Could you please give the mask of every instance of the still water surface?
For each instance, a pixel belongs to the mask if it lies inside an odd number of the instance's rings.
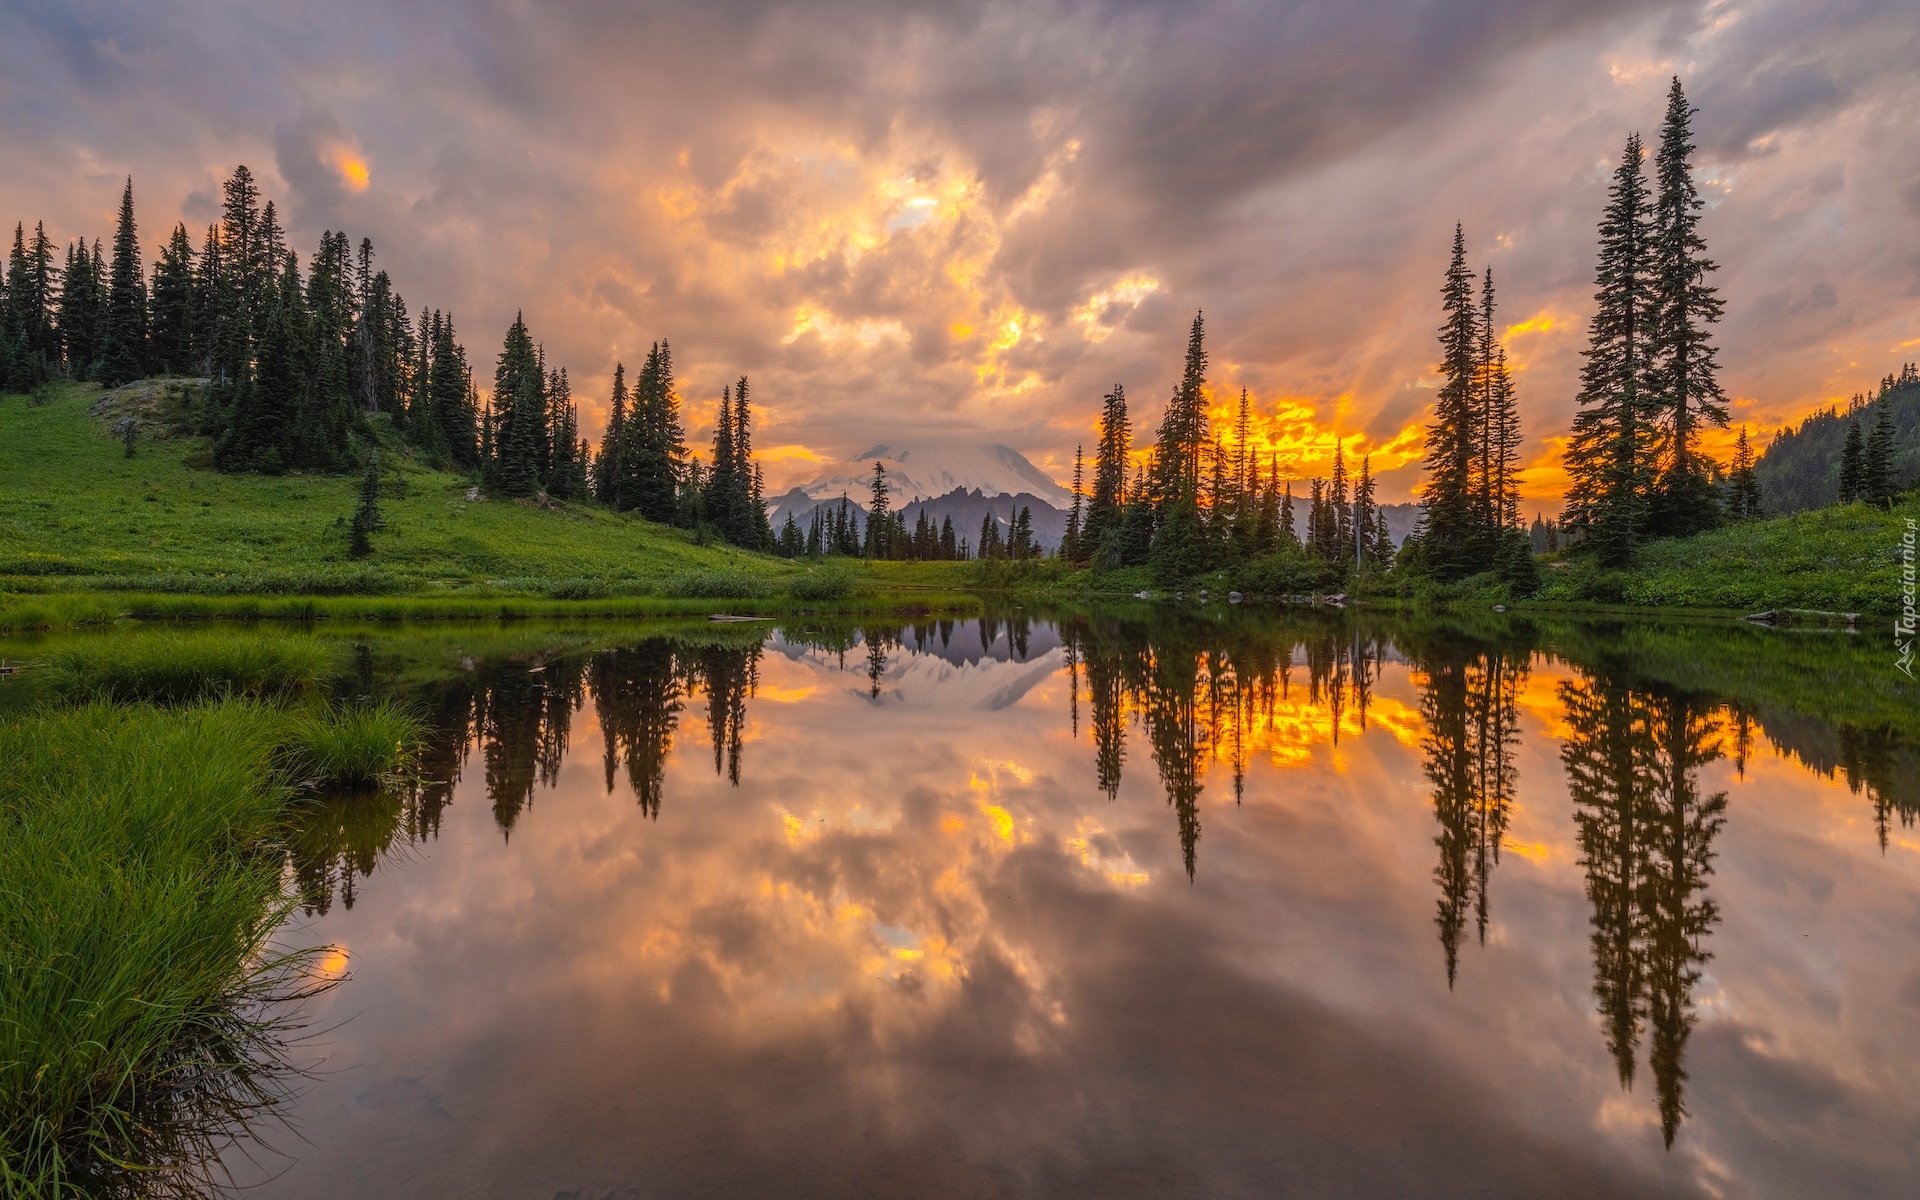
[[[1912,1196],[1920,1192],[1920,775],[1913,730],[1871,695],[1845,702],[1796,692],[1794,662],[1853,654],[1872,690],[1890,670],[1846,637],[1707,628],[1420,628],[1254,616],[1015,617],[857,630],[755,627],[717,643],[637,634],[615,647],[469,657],[410,693],[441,729],[423,783],[404,795],[338,799],[313,812],[292,859],[305,904],[293,941],[338,947],[322,966],[347,977],[311,1008],[320,1033],[296,1050],[317,1072],[275,1147],[232,1162],[259,1198],[783,1196]]]

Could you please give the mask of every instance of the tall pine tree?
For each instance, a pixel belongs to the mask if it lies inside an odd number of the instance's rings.
[[[1600,225],[1594,313],[1566,465],[1571,479],[1563,522],[1609,566],[1629,563],[1646,526],[1653,473],[1651,411],[1656,390],[1652,359],[1656,320],[1651,283],[1653,228],[1639,135],[1630,136],[1615,175]]]
[[[116,226],[101,335],[102,382],[114,387],[139,378],[147,372],[147,296],[134,211],[131,177],[126,180]]]
[[[1726,398],[1718,381],[1717,353],[1708,328],[1721,319],[1724,304],[1707,279],[1717,266],[1706,257],[1706,244],[1697,227],[1705,205],[1692,178],[1692,110],[1675,76],[1655,161],[1657,186],[1651,255],[1651,333],[1649,351],[1651,417],[1659,424],[1659,471],[1648,513],[1649,531],[1657,536],[1684,536],[1716,524],[1719,513],[1718,493],[1712,481],[1716,466],[1699,448],[1702,426],[1725,427],[1728,417]]]
[[[1473,468],[1478,442],[1474,388],[1478,352],[1478,321],[1472,291],[1473,276],[1467,267],[1463,227],[1457,223],[1451,257],[1441,292],[1445,318],[1439,332],[1441,383],[1435,398],[1433,423],[1428,427],[1425,451],[1427,481],[1422,500],[1420,548],[1427,569],[1440,578],[1457,578],[1477,570],[1482,547],[1474,497]]]

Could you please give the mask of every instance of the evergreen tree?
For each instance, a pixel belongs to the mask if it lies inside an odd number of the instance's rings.
[[[69,245],[65,266],[60,275],[61,284],[58,308],[58,331],[70,377],[78,379],[95,378],[100,364],[100,336],[104,306],[102,259],[96,242],[92,249],[83,238],[77,245]]]
[[[1705,205],[1692,178],[1691,109],[1677,75],[1673,80],[1655,164],[1658,192],[1654,210],[1651,253],[1649,363],[1651,416],[1660,424],[1659,471],[1648,517],[1651,533],[1685,536],[1716,524],[1720,502],[1711,478],[1718,468],[1698,448],[1701,425],[1725,426],[1728,419],[1726,399],[1717,378],[1717,353],[1707,328],[1721,319],[1724,304],[1706,278],[1718,267],[1706,257],[1706,244],[1697,227]]]
[[[1353,547],[1357,566],[1365,571],[1377,566],[1369,552],[1373,539],[1377,509],[1374,499],[1376,483],[1370,472],[1370,455],[1363,455],[1362,466],[1354,488],[1352,510]]]
[[[559,499],[574,500],[581,498],[586,494],[585,462],[581,450],[582,443],[579,438],[577,407],[571,398],[570,385],[566,367],[549,372],[547,389],[552,435],[552,465],[547,484],[549,494]]]
[[[547,440],[544,381],[533,339],[519,311],[503,340],[503,347],[497,359],[490,405],[494,418],[492,461],[486,464],[491,479],[509,495],[530,496],[540,487],[540,453]]]
[[[1060,549],[1061,557],[1069,563],[1084,561],[1080,546],[1080,532],[1082,516],[1083,459],[1081,446],[1077,444],[1072,486],[1072,499],[1065,531]]]
[[[1001,540],[998,529],[998,521],[990,511],[983,518],[976,554],[979,559],[986,560],[1001,557]]]
[[[1735,519],[1750,520],[1762,516],[1761,489],[1754,472],[1755,457],[1748,439],[1747,430],[1743,424],[1737,439],[1730,484],[1728,509]]]
[[[254,375],[240,384],[225,434],[218,445],[217,460],[223,470],[277,473],[284,470],[291,453],[292,425],[306,387],[310,339],[305,301],[295,259],[289,254],[286,259],[272,309],[262,331]]]
[[[177,224],[154,267],[149,331],[152,366],[162,374],[192,375],[197,370],[194,260],[195,254],[190,236],[183,222]]]
[[[1652,474],[1650,410],[1654,393],[1652,359],[1656,321],[1650,283],[1653,231],[1638,134],[1628,139],[1599,228],[1596,311],[1593,317],[1567,463],[1571,481],[1564,520],[1609,566],[1629,562],[1646,525]]]
[[[23,391],[49,379],[61,356],[61,341],[56,321],[58,277],[53,261],[53,248],[40,223],[30,244],[25,237],[23,224],[17,224],[5,274],[4,303],[0,303],[0,344],[7,349],[8,359],[0,362],[0,375],[7,376],[7,385]]]
[[[275,282],[274,264],[263,235],[259,191],[248,168],[243,163],[223,185],[223,208],[220,237],[228,276],[227,283],[233,290],[238,312],[244,314],[248,328],[264,328],[265,316],[273,295]],[[234,362],[226,364],[231,368],[240,365]]]
[[[1191,327],[1182,378],[1169,402],[1161,424],[1153,462],[1152,502],[1155,510],[1149,557],[1156,578],[1165,583],[1187,579],[1204,569],[1207,561],[1206,533],[1200,513],[1201,472],[1205,450],[1210,443],[1204,389],[1208,355],[1205,348],[1203,315],[1197,313]]]
[[[251,337],[245,326],[234,328],[238,315],[234,301],[235,293],[226,257],[226,250],[217,225],[210,225],[207,230],[194,283],[194,353],[198,371],[211,379],[216,393],[233,382],[245,367],[245,355],[236,352],[236,346],[244,346]],[[216,405],[212,418],[216,424],[225,418]]]
[[[686,458],[669,346],[665,341],[654,344],[637,378],[621,437],[619,475],[620,507],[661,523],[670,523],[677,517],[679,483]]]
[[[1128,460],[1131,454],[1131,430],[1124,388],[1116,383],[1113,390],[1104,397],[1096,455],[1092,494],[1089,500],[1081,536],[1089,557],[1105,565],[1119,565],[1118,547],[1112,544],[1118,529],[1122,507],[1126,500],[1126,479]]]
[[[1478,442],[1474,395],[1479,323],[1472,295],[1472,276],[1466,267],[1464,229],[1457,224],[1451,258],[1442,289],[1442,308],[1446,316],[1439,333],[1442,355],[1438,370],[1442,381],[1436,396],[1433,422],[1428,428],[1425,459],[1427,483],[1422,500],[1420,543],[1428,569],[1441,578],[1455,578],[1474,572],[1482,545],[1473,494],[1473,465]]]
[[[944,561],[953,561],[964,557],[960,551],[950,514],[942,519],[939,537],[939,558]]]
[[[617,361],[609,409],[609,417],[595,465],[594,478],[594,499],[617,510],[622,507],[620,501],[620,446],[623,435],[629,399],[622,362]]]
[[[889,557],[889,535],[891,531],[891,521],[889,513],[889,490],[883,463],[876,459],[871,487],[871,501],[868,509],[866,543],[864,547],[865,556],[870,559],[884,559]]]
[[[139,378],[146,374],[147,346],[147,295],[135,220],[131,177],[127,178],[118,215],[101,332],[102,382],[114,387]]]
[[[1862,498],[1865,462],[1865,442],[1857,415],[1850,422],[1840,466],[1838,487],[1840,504],[1850,503]]]
[[[1326,550],[1329,561],[1339,565],[1350,564],[1353,559],[1355,521],[1348,495],[1348,479],[1341,444],[1336,440],[1334,463],[1327,493],[1328,517],[1329,524]]]
[[[1480,539],[1487,548],[1498,542],[1503,531],[1518,525],[1517,475],[1521,439],[1515,394],[1503,346],[1495,336],[1495,292],[1491,267],[1485,271],[1481,294],[1480,339],[1477,390],[1478,453],[1475,470]]]
[[[355,320],[350,241],[344,232],[326,231],[312,261],[305,294],[307,346],[304,357],[304,379],[293,400],[293,429],[288,445],[288,465],[323,471],[347,470],[352,464],[351,434],[360,420],[353,398],[347,358],[347,345]],[[294,256],[276,247],[272,259],[277,263],[291,263]]]
[[[1870,504],[1881,506],[1889,504],[1897,491],[1892,462],[1894,429],[1890,411],[1892,403],[1884,398],[1876,403],[1877,414],[1871,434],[1867,437],[1860,475],[1860,498]]]
[[[469,373],[464,351],[456,340],[453,316],[436,312],[434,316],[433,344],[430,363],[429,402],[436,433],[436,444],[456,467],[471,470],[479,467],[477,409],[472,396]]]
[[[377,452],[370,451],[368,455],[357,507],[350,524],[350,553],[353,558],[364,558],[372,553],[371,534],[385,526],[378,504],[379,476]]]

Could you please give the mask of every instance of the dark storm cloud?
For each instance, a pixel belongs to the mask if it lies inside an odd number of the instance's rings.
[[[120,175],[133,172],[149,243],[179,215],[204,224],[224,173],[246,160],[281,204],[303,253],[326,227],[372,237],[408,300],[452,309],[478,363],[520,307],[589,400],[655,336],[672,338],[697,417],[726,377],[754,373],[774,444],[804,444],[831,458],[871,439],[874,423],[994,432],[1063,474],[1100,392],[1124,379],[1151,427],[1193,310],[1208,309],[1219,388],[1312,403],[1319,431],[1363,432],[1378,447],[1422,418],[1436,276],[1454,220],[1465,222],[1475,258],[1494,265],[1516,340],[1533,455],[1566,426],[1604,175],[1628,129],[1656,132],[1667,77],[1682,74],[1696,105],[1712,242],[1730,304],[1722,351],[1743,419],[1771,422],[1884,372],[1918,337],[1909,257],[1884,252],[1920,237],[1917,25],[1899,0],[1435,0],[1043,3],[717,0],[696,5],[478,3],[275,5],[185,1],[0,4],[0,216],[46,219],[61,237],[107,233]]]

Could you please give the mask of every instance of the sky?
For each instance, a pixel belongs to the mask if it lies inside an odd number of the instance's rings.
[[[1148,437],[1173,386],[1194,312],[1205,311],[1217,411],[1224,417],[1245,387],[1288,475],[1324,474],[1334,446],[1372,455],[1387,501],[1411,496],[1432,388],[1439,287],[1456,221],[1476,269],[1491,267],[1524,417],[1527,507],[1554,509],[1592,291],[1593,227],[1627,133],[1655,139],[1673,75],[1696,105],[1704,226],[1728,313],[1717,334],[1735,421],[1759,435],[1864,388],[1920,355],[1920,21],[1911,0],[1238,0],[993,3],[976,0],[706,0],[698,4],[174,0],[0,0],[0,220],[44,220],[53,237],[111,236],[122,178],[131,174],[148,261],[176,219],[199,231],[216,216],[220,181],[244,161],[276,202],[304,259],[327,228],[368,237],[409,304],[449,309],[483,380],[516,309],[572,380],[588,431],[598,433],[616,360],[633,367],[656,338],[672,343],[692,441],[704,445],[722,384],[749,375],[771,492],[876,443],[932,438],[1006,442],[1064,483],[1112,385],[1125,384],[1136,424]]]

